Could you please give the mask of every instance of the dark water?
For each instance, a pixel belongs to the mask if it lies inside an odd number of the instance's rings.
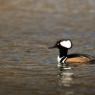
[[[95,65],[90,65],[77,67],[73,67],[71,71],[66,71],[62,72],[57,69],[56,64],[57,66],[56,57],[59,51],[55,50],[50,50],[49,51],[48,46],[50,46],[56,42],[56,40],[63,38],[68,38],[72,40],[73,42],[73,47],[70,51],[70,53],[76,52],[79,53],[86,53],[90,55],[95,56],[95,5],[95,1],[93,0],[47,0],[0,0],[0,95],[94,95],[95,93]]]

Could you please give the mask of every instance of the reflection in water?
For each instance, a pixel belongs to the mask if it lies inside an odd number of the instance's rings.
[[[73,74],[74,74],[71,68],[69,67],[67,68],[63,68],[63,70],[60,70],[59,73],[58,78],[59,76],[59,85],[61,86],[70,87],[72,85],[73,81]]]
[[[74,76],[73,78],[74,74],[73,71],[71,67],[66,67],[62,68],[60,71],[59,69],[58,79],[58,83],[61,93],[64,93],[64,95],[75,95],[75,93],[74,89],[72,89],[74,82]]]

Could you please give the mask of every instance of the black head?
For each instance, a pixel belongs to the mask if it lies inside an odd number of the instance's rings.
[[[57,41],[55,45],[51,47],[48,48],[58,48],[59,50],[59,57],[61,57],[65,56],[66,57],[68,52],[68,48],[69,50],[72,46],[72,44],[71,40],[65,39],[66,40],[61,40]]]
[[[48,48],[56,48],[60,49],[64,48],[69,49],[72,47],[72,43],[71,40],[66,39],[62,39],[62,40],[57,41],[54,46]]]

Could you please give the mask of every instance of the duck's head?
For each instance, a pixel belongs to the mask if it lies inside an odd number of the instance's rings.
[[[67,39],[62,39],[64,40],[60,40],[56,42],[54,46],[48,48],[55,48],[59,49],[59,57],[67,56],[68,50],[69,49],[72,47],[72,43],[71,40]]]
[[[64,39],[57,41],[54,46],[48,48],[56,48],[60,49],[64,48],[69,49],[72,47],[72,43],[71,40],[67,39]]]

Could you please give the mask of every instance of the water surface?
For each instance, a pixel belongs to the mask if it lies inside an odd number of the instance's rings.
[[[49,50],[48,47],[53,45],[56,41],[62,38],[72,39],[73,43],[73,48],[68,52],[71,53],[86,53],[90,55],[95,56],[95,37],[95,4],[94,0],[47,0],[49,1],[43,0],[0,0],[0,95],[55,95],[94,95],[95,93],[95,65],[90,65],[77,67],[73,67],[71,71],[60,72],[57,67],[57,64],[56,57],[59,51],[55,50]],[[73,72],[73,75],[69,75],[72,74]]]

